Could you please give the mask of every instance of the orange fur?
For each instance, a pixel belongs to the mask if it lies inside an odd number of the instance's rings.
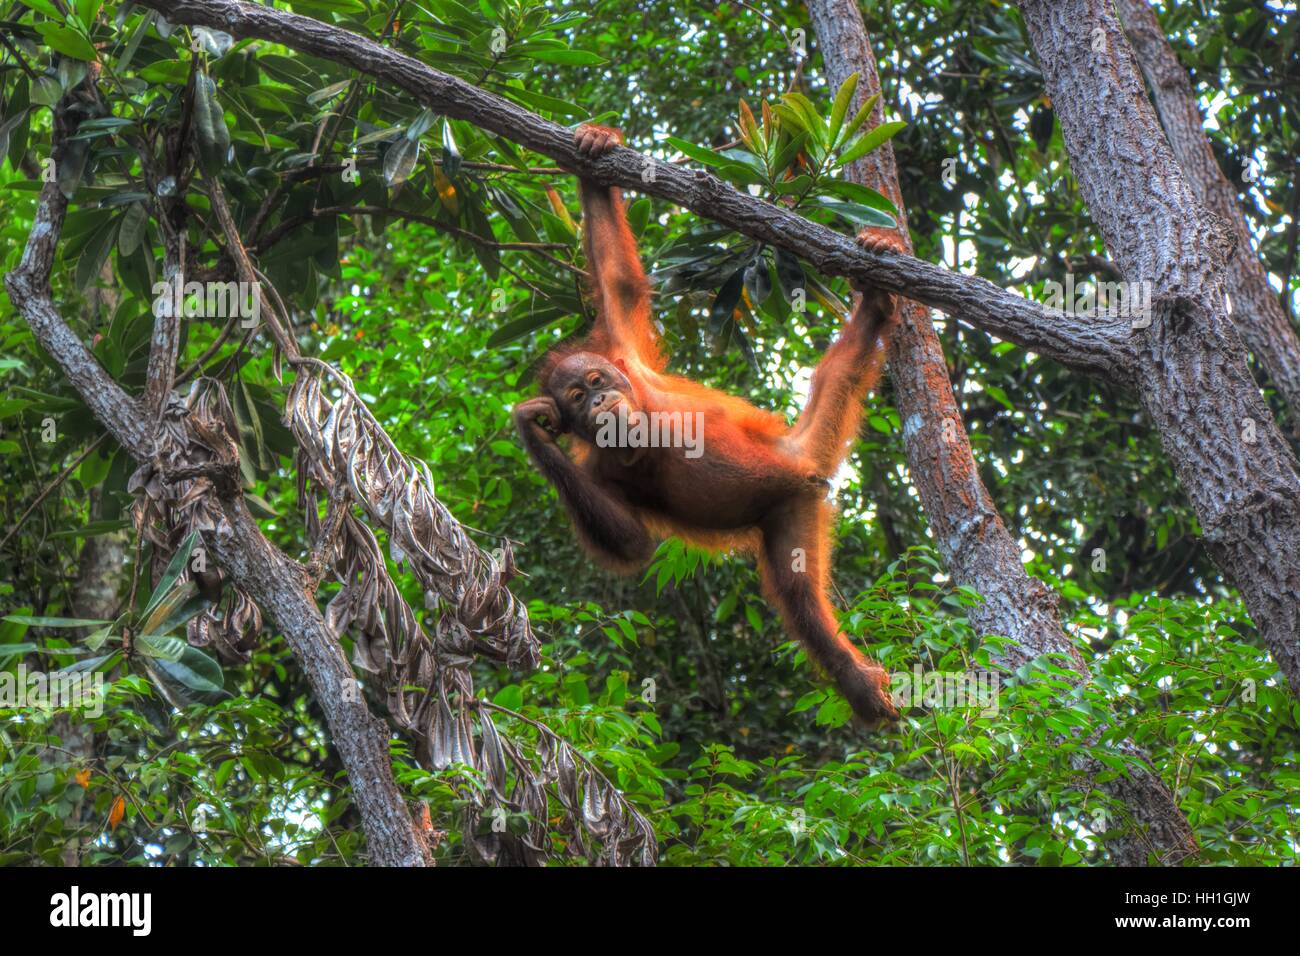
[[[671,534],[715,551],[740,550],[757,554],[766,596],[778,607],[791,634],[803,643],[811,659],[838,684],[860,718],[871,724],[897,716],[886,690],[889,679],[841,634],[828,596],[832,509],[826,500],[827,480],[841,464],[860,425],[863,396],[878,382],[884,344],[895,322],[892,297],[868,289],[847,324],[815,370],[809,402],[794,425],[735,396],[664,371],[666,360],[651,318],[649,289],[618,190],[581,180],[584,242],[599,318],[583,343],[551,352],[543,362],[539,377],[544,395],[516,409],[520,431],[536,464],[556,486],[585,548],[609,569],[625,573],[644,565],[657,541]],[[622,400],[637,411],[700,414],[703,425],[703,452],[694,459],[673,448],[603,448],[574,435],[568,457],[552,443],[553,433],[536,425],[537,420],[561,418],[566,388],[580,410],[588,407],[583,377],[591,381],[591,409],[616,407]],[[598,156],[620,141],[615,131],[589,126],[577,130],[578,150]],[[898,248],[898,238],[864,237],[876,248]],[[617,389],[602,382],[602,375],[621,381]],[[555,384],[563,365],[568,384]]]

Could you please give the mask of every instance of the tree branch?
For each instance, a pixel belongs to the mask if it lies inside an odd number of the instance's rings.
[[[302,16],[239,0],[142,0],[175,23],[210,26],[241,38],[256,37],[337,62],[394,84],[446,116],[463,119],[556,160],[561,166],[603,183],[623,186],[668,199],[744,234],[804,258],[825,274],[842,275],[878,286],[956,315],[991,333],[1073,367],[1122,379],[1128,364],[1129,323],[1121,319],[1079,316],[1047,308],[980,278],[959,274],[909,256],[865,252],[850,238],[786,210],[743,193],[702,170],[686,170],[621,147],[594,161],[577,153],[571,131],[493,94],[349,31]]]
[[[218,499],[224,519],[204,539],[222,569],[275,620],[308,679],[345,766],[365,830],[372,861],[380,865],[421,866],[427,862],[427,850],[392,776],[386,727],[370,714],[361,696],[346,690],[355,687],[353,674],[338,643],[306,589],[302,569],[267,541],[239,496]],[[106,372],[57,312],[51,299],[50,273],[68,202],[53,181],[42,188],[28,242],[18,268],[5,276],[5,285],[17,310],[25,317],[38,343],[56,360],[98,420],[139,463],[150,463],[154,457],[154,434],[143,409]],[[54,154],[60,154],[61,142],[56,141]]]
[[[153,433],[147,425],[141,406],[121,389],[57,312],[51,299],[50,276],[55,249],[61,233],[68,203],[55,181],[45,185],[40,194],[29,238],[18,267],[5,276],[5,286],[16,309],[25,317],[37,340],[59,362],[70,381],[95,416],[124,448],[140,461],[149,461],[153,453]],[[56,164],[62,149],[56,146],[54,152]]]

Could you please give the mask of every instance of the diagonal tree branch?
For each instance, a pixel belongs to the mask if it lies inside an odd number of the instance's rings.
[[[421,866],[427,862],[427,849],[395,783],[389,757],[387,728],[369,713],[341,649],[305,586],[303,569],[268,542],[239,496],[217,498],[222,519],[204,541],[230,578],[274,618],[306,675],[346,768],[367,837],[372,861],[380,865]],[[37,341],[56,360],[98,420],[139,463],[151,463],[155,457],[154,430],[141,405],[128,395],[106,372],[54,308],[49,278],[68,203],[55,182],[50,182],[40,194],[29,239],[18,268],[5,276],[5,285],[17,310],[25,317]],[[56,139],[54,156],[61,156],[61,138]]]
[[[596,161],[583,156],[574,149],[572,132],[504,99],[359,35],[313,19],[239,0],[143,0],[143,5],[160,11],[172,22],[217,28],[239,38],[257,37],[338,62],[393,84],[444,115],[465,120],[559,161],[560,165],[601,182],[620,185],[671,200],[701,215],[806,259],[823,273],[860,279],[958,316],[995,335],[1017,343],[1071,367],[1122,379],[1129,361],[1130,323],[1125,319],[1080,316],[1047,308],[979,278],[956,273],[909,256],[865,252],[850,238],[782,208],[742,193],[704,171],[682,169],[620,146]]]
[[[139,461],[149,461],[153,453],[153,435],[145,420],[143,408],[116,384],[81,340],[64,321],[55,308],[51,297],[50,276],[56,246],[62,231],[68,203],[56,183],[47,183],[40,195],[28,241],[18,267],[5,275],[5,286],[15,307],[23,314],[38,341],[59,363],[72,384],[96,417],[112,433],[113,437]],[[52,158],[57,165],[61,156],[61,144],[56,143]]]

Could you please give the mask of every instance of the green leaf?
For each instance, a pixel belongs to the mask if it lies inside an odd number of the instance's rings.
[[[462,161],[461,154],[456,144],[450,119],[444,118],[442,130],[442,166],[444,174],[449,178],[455,177],[460,170]]]
[[[782,95],[783,103],[791,108],[802,121],[802,128],[809,132],[813,140],[824,147],[828,142],[828,131],[825,123],[817,111],[815,105],[805,96],[798,92],[790,92]]]
[[[101,666],[114,661],[118,658],[120,652],[116,650],[106,655],[96,656],[78,661],[62,669],[66,672],[83,672],[96,670]]]
[[[211,605],[211,601],[197,593],[197,583],[188,580],[184,585],[174,588],[141,625],[141,629],[144,633],[157,636],[168,635],[179,629]]]
[[[821,689],[815,689],[804,694],[791,709],[790,713],[798,713],[806,711],[815,705],[820,705],[828,696],[826,691]]]
[[[222,670],[216,661],[198,649],[186,645],[179,661],[159,660],[153,661],[157,670],[191,690],[206,694],[226,695]]]
[[[392,187],[406,181],[415,167],[419,157],[420,145],[419,141],[403,137],[390,146],[384,155],[383,170],[384,177],[388,186]]]
[[[594,66],[606,63],[606,59],[590,51],[567,49],[527,49],[523,47],[517,47],[511,52],[520,53],[529,58],[545,62],[571,66]]]
[[[516,101],[538,113],[553,114],[564,117],[585,117],[588,111],[583,107],[565,100],[532,91],[507,86],[500,88],[499,92],[507,98]]]
[[[214,781],[215,789],[219,790],[223,788],[231,775],[236,765],[236,760],[233,758],[228,758],[220,764],[214,777]]]
[[[631,204],[627,211],[627,220],[634,235],[640,238],[647,224],[651,210],[651,203],[648,197],[641,197]]]
[[[826,184],[828,191],[858,204],[879,210],[893,217],[897,217],[897,209],[893,202],[875,189],[845,180],[833,180]]]
[[[113,456],[103,456],[98,453],[92,453],[80,464],[78,477],[83,487],[89,489],[98,486],[107,477]]]
[[[511,684],[502,688],[493,698],[493,702],[502,707],[516,711],[523,705],[524,696],[522,687],[516,684]]]
[[[57,79],[51,76],[43,75],[36,78],[30,92],[30,100],[33,105],[54,106],[63,95],[63,89]]]
[[[875,93],[864,102],[852,119],[842,131],[840,141],[847,142],[853,137],[870,116],[880,97],[880,93]]]
[[[290,6],[295,10],[311,14],[354,13],[363,13],[366,9],[365,4],[359,0],[292,0]]]
[[[98,230],[87,244],[78,261],[75,276],[77,289],[87,290],[97,281],[117,238],[117,221],[111,220]]]
[[[57,74],[62,89],[66,92],[71,91],[84,79],[88,72],[88,63],[81,60],[63,57],[58,61]]]
[[[835,164],[837,167],[847,165],[881,145],[908,125],[902,121],[894,121],[881,124],[862,136],[846,149],[837,159]]]
[[[779,152],[772,165],[772,173],[774,177],[781,177],[792,167],[799,153],[802,149],[808,137],[807,132],[798,132]]]
[[[149,213],[144,204],[139,202],[135,202],[128,206],[122,218],[118,233],[118,251],[121,256],[130,256],[139,246],[144,235],[149,222]]]
[[[405,134],[406,138],[413,141],[418,140],[433,124],[437,117],[435,113],[430,109],[425,108],[408,127]]]
[[[353,83],[349,78],[331,84],[325,87],[315,90],[306,96],[306,104],[315,107],[343,93]]]
[[[843,121],[859,82],[860,76],[859,72],[854,72],[842,83],[836,95],[832,108],[829,121],[829,143],[833,144],[837,142],[842,127]]]
[[[570,314],[570,310],[558,308],[542,308],[515,319],[496,329],[490,336],[486,344],[488,348],[495,348],[520,338],[539,328],[549,325]]]
[[[68,628],[101,625],[113,623],[109,621],[100,619],[86,619],[22,615],[0,616],[0,620],[32,626],[41,627]]]
[[[50,0],[19,0],[25,5],[55,20],[61,21],[64,19],[63,15],[54,5]]]
[[[18,169],[25,151],[30,122],[29,85],[25,78],[20,78],[16,81],[14,90],[5,106],[11,115],[0,125],[0,164],[12,152],[9,157],[12,166]]]
[[[137,653],[159,660],[178,661],[188,644],[176,636],[149,633],[140,635],[136,638],[135,647]]]
[[[671,146],[696,161],[715,168],[726,166],[733,161],[707,148],[698,146],[685,140],[670,136],[665,141]]]
[[[8,418],[20,412],[32,404],[31,400],[23,399],[4,399],[0,401],[0,419]]]
[[[145,12],[140,21],[131,34],[116,65],[116,72],[120,75],[126,72],[156,15],[156,11],[150,10]]]
[[[897,226],[896,220],[889,214],[878,209],[863,205],[824,198],[816,199],[818,205],[831,211],[842,217],[850,222],[860,226],[872,226],[886,228],[893,228]]]
[[[91,139],[106,136],[133,125],[133,120],[119,117],[106,117],[100,119],[88,120],[81,123],[72,139]]]
[[[192,552],[199,540],[199,533],[195,530],[184,540],[165,569],[142,614],[143,618],[148,618],[153,610],[158,607],[184,572]]]
[[[59,26],[55,23],[43,22],[35,24],[36,30],[40,33],[46,44],[59,53],[81,60],[92,62],[97,61],[97,54],[94,47],[86,37],[71,28]]]
[[[62,156],[57,165],[56,174],[61,193],[68,199],[72,199],[82,180],[90,150],[90,142],[86,140],[73,140],[66,142]]]
[[[100,6],[101,0],[76,0],[76,6],[77,18],[88,32],[93,29]]]

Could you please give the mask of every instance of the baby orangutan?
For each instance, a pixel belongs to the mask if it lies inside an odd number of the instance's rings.
[[[665,371],[666,362],[651,320],[649,287],[625,216],[620,190],[580,178],[585,249],[599,310],[594,329],[578,347],[548,353],[539,376],[543,394],[518,405],[514,413],[523,442],[539,470],[553,483],[583,545],[602,565],[625,574],[645,565],[661,538],[672,535],[715,549],[741,548],[757,554],[765,592],[811,658],[835,683],[868,727],[897,718],[884,669],[864,657],[840,631],[828,596],[832,508],[827,500],[828,480],[842,463],[858,430],[864,396],[879,379],[885,346],[896,322],[894,295],[865,286],[851,317],[814,371],[808,403],[793,426],[746,401]],[[702,422],[702,445],[693,457],[674,447],[610,447],[598,438],[607,415],[654,417],[658,412]],[[580,154],[602,156],[620,143],[618,131],[587,124],[574,134]],[[875,251],[902,251],[897,233],[863,232],[858,241]],[[561,434],[571,435],[571,454],[554,443]]]

